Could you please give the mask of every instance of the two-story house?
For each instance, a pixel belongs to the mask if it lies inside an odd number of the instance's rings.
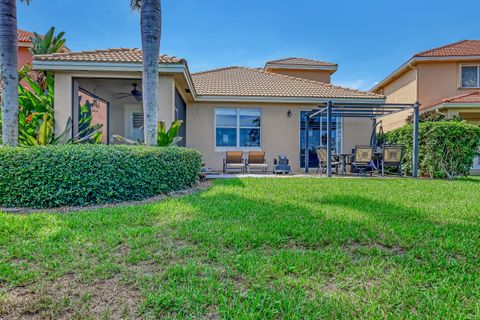
[[[457,116],[471,123],[480,124],[480,40],[464,40],[422,52],[415,55],[371,89],[372,92],[385,95],[387,103],[400,103],[420,101],[421,105],[421,112],[436,110],[448,116]],[[382,118],[384,130],[388,131],[404,125],[408,112]],[[476,171],[480,170],[480,159],[476,159],[473,168]]]

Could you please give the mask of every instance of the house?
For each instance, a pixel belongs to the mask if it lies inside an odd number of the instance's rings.
[[[20,68],[27,64],[31,64],[33,56],[32,55],[29,51],[29,48],[33,47],[32,46],[31,39],[34,35],[33,33],[26,31],[18,29],[17,28],[18,58],[18,68]],[[24,86],[28,87],[28,84],[22,82]],[[2,89],[0,82],[0,93]]]
[[[18,38],[17,36],[18,46],[18,67],[20,68],[26,64],[31,64],[33,56],[32,55],[29,51],[29,50],[32,46],[31,39],[35,35],[31,32],[26,31],[19,29],[17,31]]]
[[[421,112],[436,110],[450,117],[456,116],[469,122],[480,125],[480,40],[464,40],[415,54],[414,56],[370,90],[375,93],[385,95],[387,103],[412,103],[418,100],[421,104]],[[382,118],[383,128],[387,131],[402,126],[409,112],[404,112]],[[476,172],[480,170],[480,158],[476,158],[473,168]]]
[[[222,163],[226,150],[264,150],[270,165],[274,157],[284,153],[290,160],[294,171],[299,171],[304,165],[305,141],[305,116],[307,112],[330,100],[345,103],[384,103],[384,95],[350,89],[330,84],[330,76],[339,68],[336,64],[301,58],[290,58],[266,62],[264,68],[227,67],[191,74],[186,60],[162,54],[159,58],[159,119],[170,123],[177,118],[184,121],[181,134],[185,146],[198,149],[203,155],[207,166],[216,171],[222,170]],[[70,116],[73,120],[73,135],[80,131],[84,111],[96,122],[103,123],[105,131],[104,143],[116,143],[113,134],[141,140],[143,136],[143,117],[141,93],[142,83],[142,51],[137,49],[114,49],[63,53],[35,56],[33,64],[36,69],[51,70],[55,75],[55,105],[56,133],[62,132]],[[351,151],[356,144],[369,144],[372,128],[371,119],[345,118],[334,118],[333,127],[337,152]],[[309,166],[316,166],[315,147],[321,143],[319,139],[326,139],[325,125],[320,126],[320,119],[313,119],[309,125]]]

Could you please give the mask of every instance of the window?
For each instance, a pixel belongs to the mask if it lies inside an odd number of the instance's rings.
[[[480,81],[479,77],[480,75],[479,68],[480,66],[476,65],[465,65],[461,66],[461,87],[464,88],[479,88],[480,86]]]
[[[261,113],[260,109],[232,108],[220,108],[215,110],[215,121],[216,125],[215,130],[215,147],[246,148],[259,148],[261,139],[260,125]]]

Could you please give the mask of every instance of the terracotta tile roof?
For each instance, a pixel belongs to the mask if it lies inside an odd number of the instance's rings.
[[[270,65],[289,65],[314,66],[330,66],[335,67],[338,65],[334,63],[333,63],[316,60],[294,57],[289,57],[291,58],[287,58],[276,60],[269,61],[265,64]]]
[[[315,81],[311,80],[297,78],[261,70],[241,67],[228,67],[199,73],[192,74],[193,81],[197,94],[201,95],[216,96],[247,96],[288,97],[311,98],[340,98],[383,99],[384,96],[369,92],[355,90]]]
[[[443,99],[441,103],[480,103],[480,91],[474,91],[468,93],[448,98]]]
[[[31,32],[26,31],[19,29],[17,29],[18,41],[19,42],[31,42],[30,38],[34,36],[35,35]]]
[[[118,48],[114,49],[111,49],[88,51],[57,53],[45,55],[38,55],[34,56],[34,61],[61,61],[84,62],[131,63],[142,63],[142,50],[134,48]],[[166,55],[159,55],[159,63],[168,64],[186,63],[184,59]]]
[[[416,54],[414,57],[433,57],[456,56],[480,56],[480,40],[464,40],[458,42],[452,43],[447,45],[432,49],[422,52]]]

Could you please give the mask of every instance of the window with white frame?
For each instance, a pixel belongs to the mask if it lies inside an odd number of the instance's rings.
[[[215,111],[215,147],[248,148],[259,148],[261,144],[261,109],[245,108],[217,108]]]
[[[480,65],[462,65],[461,68],[461,87],[464,88],[479,88],[480,86]]]

